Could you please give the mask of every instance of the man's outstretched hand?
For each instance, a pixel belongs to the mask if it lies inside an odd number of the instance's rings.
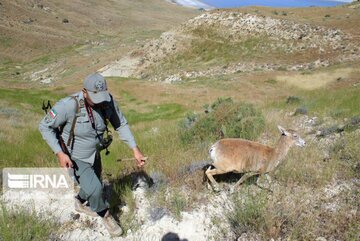
[[[133,147],[134,157],[137,163],[137,166],[140,168],[144,166],[145,164],[146,159],[147,159],[143,154],[138,147],[135,147],[134,149]]]

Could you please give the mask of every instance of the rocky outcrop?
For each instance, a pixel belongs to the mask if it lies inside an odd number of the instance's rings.
[[[110,65],[105,67],[106,71],[102,70],[105,75],[144,78],[157,81],[173,82],[183,79],[195,78],[203,76],[211,76],[228,74],[240,72],[259,71],[290,70],[290,71],[305,70],[321,67],[325,67],[334,63],[354,60],[360,58],[359,45],[353,44],[351,35],[343,32],[339,29],[329,28],[296,22],[288,20],[271,18],[259,15],[225,11],[207,12],[188,21],[172,31],[163,33],[159,39],[152,40],[146,43],[140,48],[134,51],[129,55]],[[254,46],[254,50],[260,52],[262,59],[254,61],[244,60],[239,57],[239,61],[233,61],[225,65],[214,65],[209,68],[201,68],[201,62],[197,62],[198,67],[190,71],[172,67],[163,69],[163,64],[187,51],[193,50],[192,42],[205,40],[227,44],[241,44],[252,38],[263,39]],[[275,52],[280,52],[284,57],[294,56],[290,61],[280,59],[272,59],[271,55]],[[115,71],[122,66],[128,66],[127,70]],[[305,56],[301,60],[295,57],[299,54]],[[202,47],[206,49],[207,45]]]

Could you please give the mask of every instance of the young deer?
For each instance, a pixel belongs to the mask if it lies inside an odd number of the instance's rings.
[[[233,187],[232,190],[233,191],[248,178],[255,175],[260,175],[268,173],[274,170],[286,156],[291,146],[296,145],[301,147],[305,147],[305,141],[293,130],[286,130],[280,126],[278,126],[281,135],[277,144],[274,148],[255,142],[247,140],[231,138],[227,139],[221,139],[211,146],[209,152],[213,162],[212,165],[216,168],[212,169],[209,167],[205,173],[210,181],[215,191],[218,191],[218,185],[213,176],[214,175],[222,174],[230,172],[241,173],[245,173]]]

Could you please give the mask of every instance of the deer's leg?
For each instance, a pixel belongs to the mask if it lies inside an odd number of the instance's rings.
[[[217,183],[213,177],[213,175],[216,175],[226,173],[226,171],[223,171],[219,169],[213,168],[215,169],[211,169],[211,166],[210,166],[205,173],[208,178],[210,181],[215,191],[219,191],[218,183]]]
[[[256,184],[259,188],[272,192],[271,187],[271,185],[272,181],[270,175],[268,173],[264,173],[266,174],[259,176],[258,180],[257,180]],[[260,179],[264,177],[265,178],[267,183],[266,182],[266,186],[263,185],[264,183],[264,181],[262,185],[262,182]]]
[[[240,185],[245,181],[252,176],[256,175],[256,173],[248,172],[250,173],[245,173],[239,180],[231,189],[231,193],[232,192]]]

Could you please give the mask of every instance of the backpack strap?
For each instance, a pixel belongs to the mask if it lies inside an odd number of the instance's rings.
[[[76,123],[77,117],[78,119],[78,115],[80,112],[80,107],[78,99],[74,96],[70,96],[71,98],[75,100],[77,108],[77,110],[75,116],[74,116],[70,132],[69,137],[67,144],[67,146],[70,146],[71,144],[71,152],[73,149],[75,137],[74,139],[74,131]]]

